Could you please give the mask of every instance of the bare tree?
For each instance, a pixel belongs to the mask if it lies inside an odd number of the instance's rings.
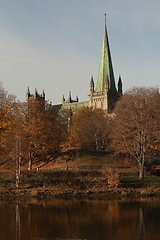
[[[113,123],[113,130],[112,137],[114,141],[114,145],[117,151],[128,153],[132,158],[136,160],[139,170],[139,178],[141,181],[144,177],[144,167],[146,160],[147,153],[151,152],[154,150],[160,150],[160,104],[159,106],[160,99],[160,95],[157,89],[148,88],[134,88],[125,94],[117,104],[115,111],[115,117]]]

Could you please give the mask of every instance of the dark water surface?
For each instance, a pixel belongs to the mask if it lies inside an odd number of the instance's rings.
[[[16,203],[0,202],[0,240],[59,240],[70,239],[103,240],[160,240],[160,199],[142,199],[140,200],[111,200],[107,201],[101,200],[54,200],[49,202],[21,203]]]

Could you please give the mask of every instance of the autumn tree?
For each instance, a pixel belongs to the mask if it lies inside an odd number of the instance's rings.
[[[29,99],[26,105],[25,128],[24,128],[26,136],[26,140],[28,144],[27,153],[27,154],[29,161],[29,168],[31,171],[33,162],[43,160],[43,161],[47,161],[52,158],[57,151],[59,151],[60,144],[62,139],[61,136],[61,128],[57,113],[55,111],[52,105],[47,103],[47,102],[35,99]]]
[[[5,144],[5,150],[7,154],[7,159],[10,160],[10,166],[14,167],[15,165],[16,179],[16,185],[17,189],[19,187],[21,170],[21,164],[24,163],[25,155],[26,144],[26,140],[24,132],[24,104],[18,101],[15,101],[12,108],[11,121],[11,123],[10,128],[6,137]]]
[[[70,126],[70,141],[73,146],[79,147],[83,149],[100,151],[105,150],[106,150],[110,141],[109,136],[110,128],[109,119],[107,115],[105,114],[103,110],[98,109],[94,110],[89,108],[83,107],[82,106],[72,117],[72,118]]]
[[[1,86],[0,89],[0,152],[1,160],[6,161],[11,160],[10,165],[14,167],[15,165],[16,175],[16,185],[18,188],[20,177],[20,165],[21,161],[22,145],[22,132],[23,134],[22,125],[22,116],[21,105],[18,101],[17,103],[15,96],[11,95],[10,96],[6,90]]]
[[[0,155],[2,160],[3,156],[6,156],[5,149],[5,142],[9,129],[10,131],[11,123],[12,119],[13,105],[15,101],[15,96],[11,95],[9,95],[7,91],[2,87],[2,84],[0,84]]]
[[[7,107],[5,106],[2,108],[0,108],[0,150],[1,158],[4,154],[4,148],[5,138],[7,135],[7,133],[10,127],[11,123],[10,119],[10,115],[8,114]]]
[[[134,88],[126,93],[117,104],[114,112],[115,116],[113,122],[113,131],[112,135],[113,141],[116,151],[117,151],[129,154],[137,162],[139,171],[139,179],[143,181],[144,175],[144,167],[146,162],[146,158],[148,154],[154,151],[160,151],[160,99],[160,95],[156,89],[146,88]]]

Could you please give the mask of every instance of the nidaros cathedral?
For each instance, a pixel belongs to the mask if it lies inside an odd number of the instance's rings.
[[[112,62],[111,53],[110,49],[108,36],[106,23],[106,19],[105,18],[104,34],[103,38],[101,55],[99,69],[98,77],[96,85],[92,75],[90,81],[89,101],[79,102],[78,96],[73,100],[71,96],[71,92],[70,91],[68,99],[67,99],[63,96],[62,104],[56,105],[55,106],[58,111],[69,111],[74,113],[77,109],[83,106],[85,107],[89,107],[95,109],[102,109],[107,113],[111,113],[117,101],[122,94],[122,83],[121,76],[119,76],[117,88],[116,86]],[[40,100],[45,100],[45,95],[44,90],[42,94],[38,94],[37,90],[36,89],[34,94],[31,94],[29,88],[28,89],[27,96],[27,100],[31,99],[29,98]]]

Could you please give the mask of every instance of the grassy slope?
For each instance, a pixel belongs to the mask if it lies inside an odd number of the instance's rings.
[[[98,198],[103,195],[105,197],[113,195],[120,196],[143,194],[142,195],[160,195],[160,177],[153,177],[147,176],[143,185],[137,181],[138,179],[135,173],[137,172],[136,167],[128,160],[124,158],[120,159],[117,159],[111,155],[102,153],[91,153],[79,151],[71,151],[61,155],[56,161],[53,161],[46,165],[44,161],[34,165],[34,169],[41,166],[40,170],[27,171],[27,164],[23,165],[21,177],[20,189],[15,189],[15,167],[8,163],[1,166],[0,173],[0,198],[13,198],[18,197],[22,198],[31,197],[36,197],[40,198],[66,196],[78,197],[87,196],[95,196]]]

